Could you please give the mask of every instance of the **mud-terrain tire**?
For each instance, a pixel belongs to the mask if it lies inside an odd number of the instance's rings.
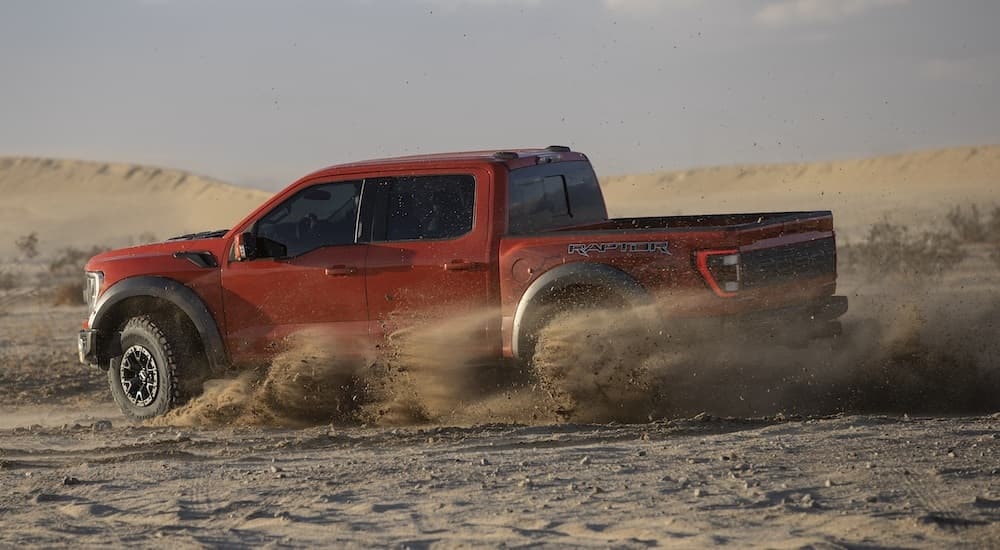
[[[113,360],[107,374],[110,388],[113,398],[128,419],[137,423],[166,413],[178,403],[178,368],[173,345],[165,332],[147,316],[139,316],[129,320],[122,329],[120,340],[122,355]]]

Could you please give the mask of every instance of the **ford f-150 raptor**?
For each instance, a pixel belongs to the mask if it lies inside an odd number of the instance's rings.
[[[437,154],[359,162],[327,168],[305,176],[263,204],[231,229],[186,235],[165,242],[101,253],[86,264],[85,296],[90,312],[78,339],[80,361],[106,369],[112,395],[127,417],[140,420],[163,414],[197,391],[184,385],[218,370],[267,360],[281,349],[281,342],[302,330],[323,329],[378,343],[405,321],[447,311],[493,311],[477,329],[485,355],[530,363],[538,332],[554,311],[580,307],[664,304],[663,315],[677,322],[746,321],[751,325],[779,320],[782,326],[819,334],[835,332],[848,300],[836,293],[836,251],[832,215],[829,211],[731,214],[609,219],[599,182],[587,157],[564,146],[546,148]]]

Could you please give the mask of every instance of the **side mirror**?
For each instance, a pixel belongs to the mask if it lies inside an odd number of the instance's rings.
[[[234,260],[240,262],[256,259],[257,255],[257,240],[255,235],[249,231],[238,235],[235,240],[234,253]]]

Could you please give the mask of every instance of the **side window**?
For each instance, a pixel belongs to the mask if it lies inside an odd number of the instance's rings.
[[[362,185],[359,181],[315,185],[302,190],[282,203],[258,221],[255,228],[261,257],[294,257],[324,246],[351,244],[356,243],[358,208]]]
[[[514,183],[512,192],[516,197],[517,204],[522,210],[522,214],[528,216],[536,216],[540,214],[550,217],[570,216],[569,204],[564,175],[555,175],[553,176],[542,176],[520,179]]]
[[[468,175],[442,175],[395,178],[387,182],[387,206],[385,214],[386,224],[386,240],[448,239],[458,237],[470,231],[473,225],[475,197],[475,177]]]

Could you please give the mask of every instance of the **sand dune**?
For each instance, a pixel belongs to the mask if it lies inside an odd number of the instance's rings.
[[[842,237],[853,240],[862,237],[870,226],[888,212],[894,221],[917,226],[939,221],[951,205],[1000,205],[1000,144],[909,153],[864,159],[796,164],[742,165],[714,167],[607,178],[603,183],[612,216],[629,216],[758,211],[830,209],[834,211],[836,224]]]
[[[860,239],[870,226],[888,212],[894,220],[916,226],[937,223],[951,205],[979,204],[988,207],[1000,203],[1000,144],[900,154],[866,159],[796,164],[735,165],[605,178],[603,184],[612,216],[622,216],[813,209],[833,209],[841,236],[846,240]],[[16,237],[37,231],[42,253],[51,253],[65,246],[89,247],[93,245],[121,246],[134,243],[144,234],[163,238],[187,232],[228,227],[268,197],[268,192],[240,187],[183,171],[127,164],[52,159],[0,157],[0,257],[12,256]]]
[[[134,243],[144,234],[151,234],[161,239],[188,232],[229,227],[271,194],[263,191],[239,187],[182,171],[126,164],[51,159],[6,157],[0,159],[0,258],[11,256],[15,252],[14,242],[19,236],[34,232],[38,234],[40,252],[49,254],[65,246],[89,247],[94,245],[121,246]]]

